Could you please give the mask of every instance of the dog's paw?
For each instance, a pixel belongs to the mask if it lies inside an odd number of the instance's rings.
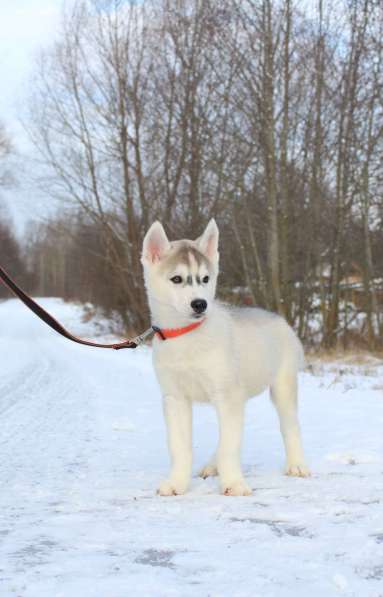
[[[252,494],[252,490],[242,478],[238,480],[231,483],[223,484],[222,489],[222,493],[227,496],[248,496]]]
[[[170,480],[172,479],[168,479],[161,482],[157,490],[157,494],[161,496],[172,496],[181,495],[185,493],[187,488],[186,484],[175,481]]]
[[[212,464],[208,464],[205,466],[199,471],[198,476],[203,478],[204,479],[205,479],[209,477],[213,477],[218,475],[218,471],[216,465]]]
[[[309,470],[308,466],[303,463],[301,464],[295,464],[287,465],[285,472],[286,476],[306,477],[310,477],[311,475],[310,468]]]

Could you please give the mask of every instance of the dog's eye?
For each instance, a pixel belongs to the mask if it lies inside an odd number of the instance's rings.
[[[182,277],[178,275],[174,276],[170,279],[174,284],[178,284],[182,283]]]
[[[209,276],[205,275],[207,276],[204,276],[202,280],[205,284],[209,282]]]

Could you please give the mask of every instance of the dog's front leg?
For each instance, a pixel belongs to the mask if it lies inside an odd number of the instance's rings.
[[[167,427],[168,443],[171,462],[171,469],[169,477],[161,483],[158,489],[158,493],[163,496],[183,494],[187,489],[191,478],[192,460],[192,408],[191,403],[187,398],[178,396],[166,395],[163,400],[165,420]]]
[[[236,496],[251,495],[251,490],[244,480],[241,469],[240,456],[243,427],[244,403],[241,397],[223,395],[214,400],[218,414],[219,426],[219,441],[217,453],[217,466],[223,494],[228,495]]]

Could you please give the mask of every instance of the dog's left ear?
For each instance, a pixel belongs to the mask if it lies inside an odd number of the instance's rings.
[[[199,250],[208,257],[212,261],[218,260],[219,255],[218,253],[218,249],[219,231],[216,223],[214,219],[211,219],[202,235],[196,240]]]

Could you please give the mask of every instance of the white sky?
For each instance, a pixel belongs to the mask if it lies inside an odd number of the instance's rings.
[[[51,42],[54,37],[61,11],[61,0],[0,0],[0,79],[1,83],[0,106],[0,118],[8,124],[9,128],[18,130],[17,117],[19,106],[23,101],[27,82],[33,71],[34,58],[41,47]]]
[[[19,117],[23,110],[33,72],[35,57],[41,47],[45,46],[52,42],[55,36],[60,18],[62,0],[0,0],[0,120],[6,127],[18,151],[24,154],[22,160],[25,167],[28,163],[28,153],[29,149],[26,137],[19,121]],[[31,193],[25,180],[19,180],[18,188],[0,192],[0,204],[7,202],[14,222],[19,233],[23,231],[25,223],[28,219],[43,217],[46,210],[46,205]]]

